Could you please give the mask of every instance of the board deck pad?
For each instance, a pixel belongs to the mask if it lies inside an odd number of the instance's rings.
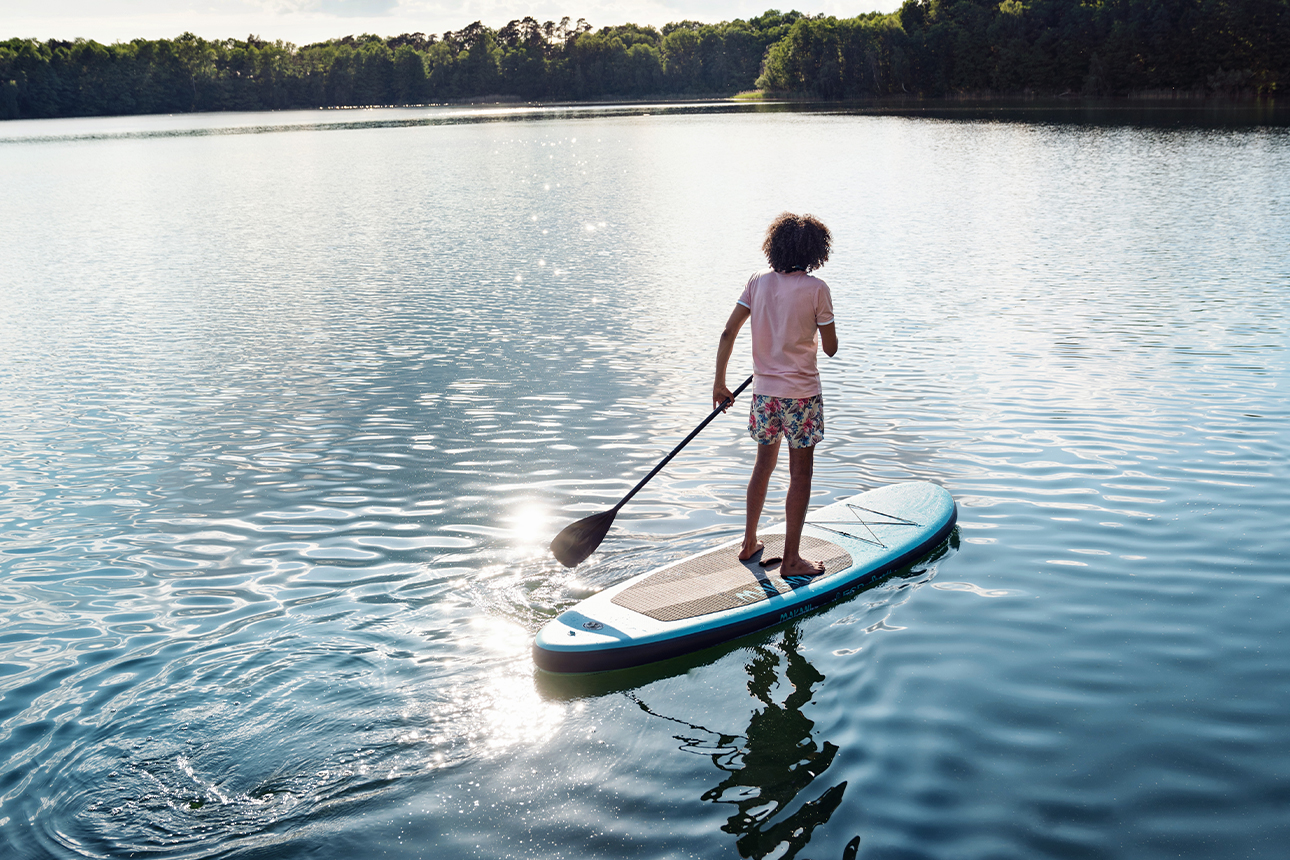
[[[763,569],[758,563],[761,559],[782,556],[784,538],[783,534],[763,534],[765,548],[747,562],[738,560],[738,547],[721,547],[656,572],[612,597],[614,604],[664,622],[692,618],[766,600],[771,595],[788,593],[798,584],[823,579],[836,572],[849,569],[853,563],[850,553],[833,542],[809,535],[802,535],[800,552],[804,558],[825,563],[825,572],[815,577],[780,577],[778,564]]]

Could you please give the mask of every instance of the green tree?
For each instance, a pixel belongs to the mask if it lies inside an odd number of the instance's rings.
[[[698,22],[684,22],[680,25],[672,24],[665,26],[661,47],[661,56],[665,81],[669,91],[681,93],[698,91],[701,87],[703,64],[700,48],[701,42],[698,26],[690,26]]]
[[[400,104],[420,103],[427,97],[427,75],[424,55],[409,44],[402,44],[394,51],[392,76],[393,82],[393,102]]]
[[[326,104],[332,106],[345,106],[357,104],[356,93],[357,63],[354,48],[347,44],[329,46],[325,49],[326,65]]]
[[[458,55],[456,64],[460,90],[463,95],[474,96],[497,94],[501,84],[501,51],[497,44],[495,32],[478,21],[467,28],[470,32],[465,41],[466,47],[463,53]]]
[[[380,37],[372,37],[359,48],[354,57],[355,83],[355,104],[364,105],[390,104],[396,101],[393,94],[394,70],[394,54]]]

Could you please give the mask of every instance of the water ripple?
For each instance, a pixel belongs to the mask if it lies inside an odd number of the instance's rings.
[[[6,261],[0,291],[0,845],[20,857],[404,856],[843,856],[860,836],[864,856],[1258,856],[1284,840],[1284,559],[1290,557],[1286,319],[1289,139],[1282,128],[1195,129],[741,110],[648,118],[635,106],[570,118],[558,109],[522,121],[350,124],[337,134],[188,134],[191,116],[132,131],[95,118],[87,138],[4,146]],[[828,267],[844,350],[823,364],[828,432],[815,460],[814,505],[897,480],[943,483],[960,502],[959,529],[942,551],[844,603],[694,657],[594,680],[535,678],[528,651],[533,631],[589,593],[738,536],[752,444],[738,414],[714,422],[636,497],[588,564],[566,571],[545,548],[563,524],[612,506],[705,415],[716,329],[752,268],[763,223],[783,208],[810,208],[834,226],[838,251]],[[806,175],[759,172],[766,152],[810,149],[816,162]],[[780,515],[786,487],[775,479],[766,512]]]

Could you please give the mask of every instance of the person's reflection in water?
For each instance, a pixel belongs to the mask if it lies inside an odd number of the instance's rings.
[[[736,805],[737,810],[721,829],[736,836],[736,845],[741,857],[789,860],[807,845],[815,828],[827,822],[842,800],[846,781],[833,785],[785,817],[776,819],[833,761],[839,747],[826,741],[820,744],[812,735],[814,723],[801,711],[825,677],[799,653],[799,630],[792,626],[779,643],[756,646],[754,659],[746,666],[750,672],[748,691],[765,706],[752,715],[745,736],[722,734],[666,716],[704,734],[700,737],[677,735],[686,751],[709,756],[718,768],[727,772],[727,778],[701,796],[706,801]],[[780,665],[792,690],[781,704],[771,697],[780,680]],[[859,837],[849,844],[843,858],[855,858]],[[654,714],[643,702],[636,700],[642,709]]]

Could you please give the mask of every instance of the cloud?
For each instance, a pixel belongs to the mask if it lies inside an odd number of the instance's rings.
[[[399,4],[398,0],[321,0],[318,4],[318,11],[340,17],[367,17],[388,15]]]
[[[399,4],[399,0],[261,0],[260,5],[264,10],[273,14],[285,15],[298,14],[320,14],[343,18],[378,17],[389,15]]]
[[[809,0],[777,2],[770,0],[275,0],[273,0],[0,0],[0,39],[11,37],[50,39],[90,38],[105,43],[143,38],[172,38],[186,31],[214,40],[249,33],[302,45],[355,33],[376,33],[386,36],[407,32],[439,33],[460,29],[477,20],[498,29],[509,21],[530,14],[539,21],[584,18],[597,28],[626,23],[658,26],[687,19],[715,22],[759,15],[769,7],[849,17],[870,10],[890,11],[898,7],[900,0]]]

